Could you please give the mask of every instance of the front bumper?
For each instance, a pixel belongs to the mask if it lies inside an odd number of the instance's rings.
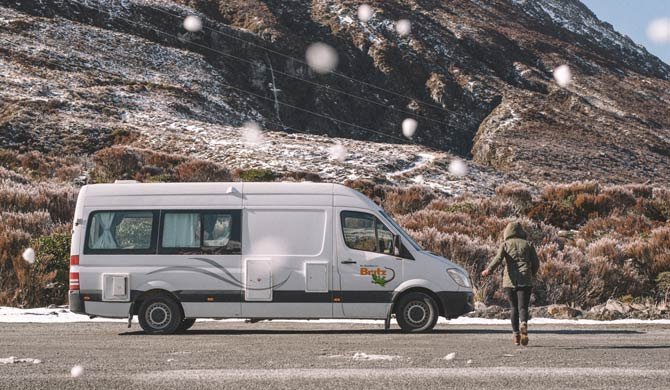
[[[85,314],[84,302],[83,297],[79,291],[69,291],[69,310],[74,313],[79,314]]]
[[[456,318],[470,312],[474,311],[474,294],[471,292],[450,292],[438,292],[437,294],[439,298],[442,310],[442,315],[447,318]]]

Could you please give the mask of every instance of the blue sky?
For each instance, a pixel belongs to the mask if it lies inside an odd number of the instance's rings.
[[[654,19],[662,17],[670,17],[670,0],[582,0],[582,2],[594,12],[600,19],[611,23],[618,32],[627,35],[637,43],[644,45],[648,51],[667,63],[670,63],[670,44],[658,44],[651,41],[647,36],[646,32],[648,24]]]

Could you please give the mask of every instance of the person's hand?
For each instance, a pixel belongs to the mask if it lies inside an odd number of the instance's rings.
[[[482,270],[481,276],[483,277],[487,277],[489,274],[489,272],[486,268],[483,272]]]

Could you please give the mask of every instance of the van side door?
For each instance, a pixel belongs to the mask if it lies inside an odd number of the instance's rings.
[[[403,280],[403,260],[393,254],[393,234],[391,229],[369,210],[349,208],[336,208],[336,227],[335,241],[337,245],[337,257],[336,261],[340,282],[341,291],[334,295],[335,302],[339,301],[345,316],[349,318],[385,318],[394,290]]]
[[[330,284],[332,249],[332,208],[324,206],[272,206],[247,206],[244,211],[244,244],[242,262],[245,287],[242,305],[242,316],[251,318],[332,318],[332,297]]]

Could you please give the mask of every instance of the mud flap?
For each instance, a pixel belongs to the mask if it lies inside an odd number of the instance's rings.
[[[391,303],[388,308],[385,321],[385,325],[384,330],[389,332],[390,328],[391,317],[393,310],[394,305],[395,304]]]
[[[128,316],[128,321],[127,328],[131,328],[131,323],[133,316],[133,311],[134,303],[136,302],[132,301],[130,306]]]

